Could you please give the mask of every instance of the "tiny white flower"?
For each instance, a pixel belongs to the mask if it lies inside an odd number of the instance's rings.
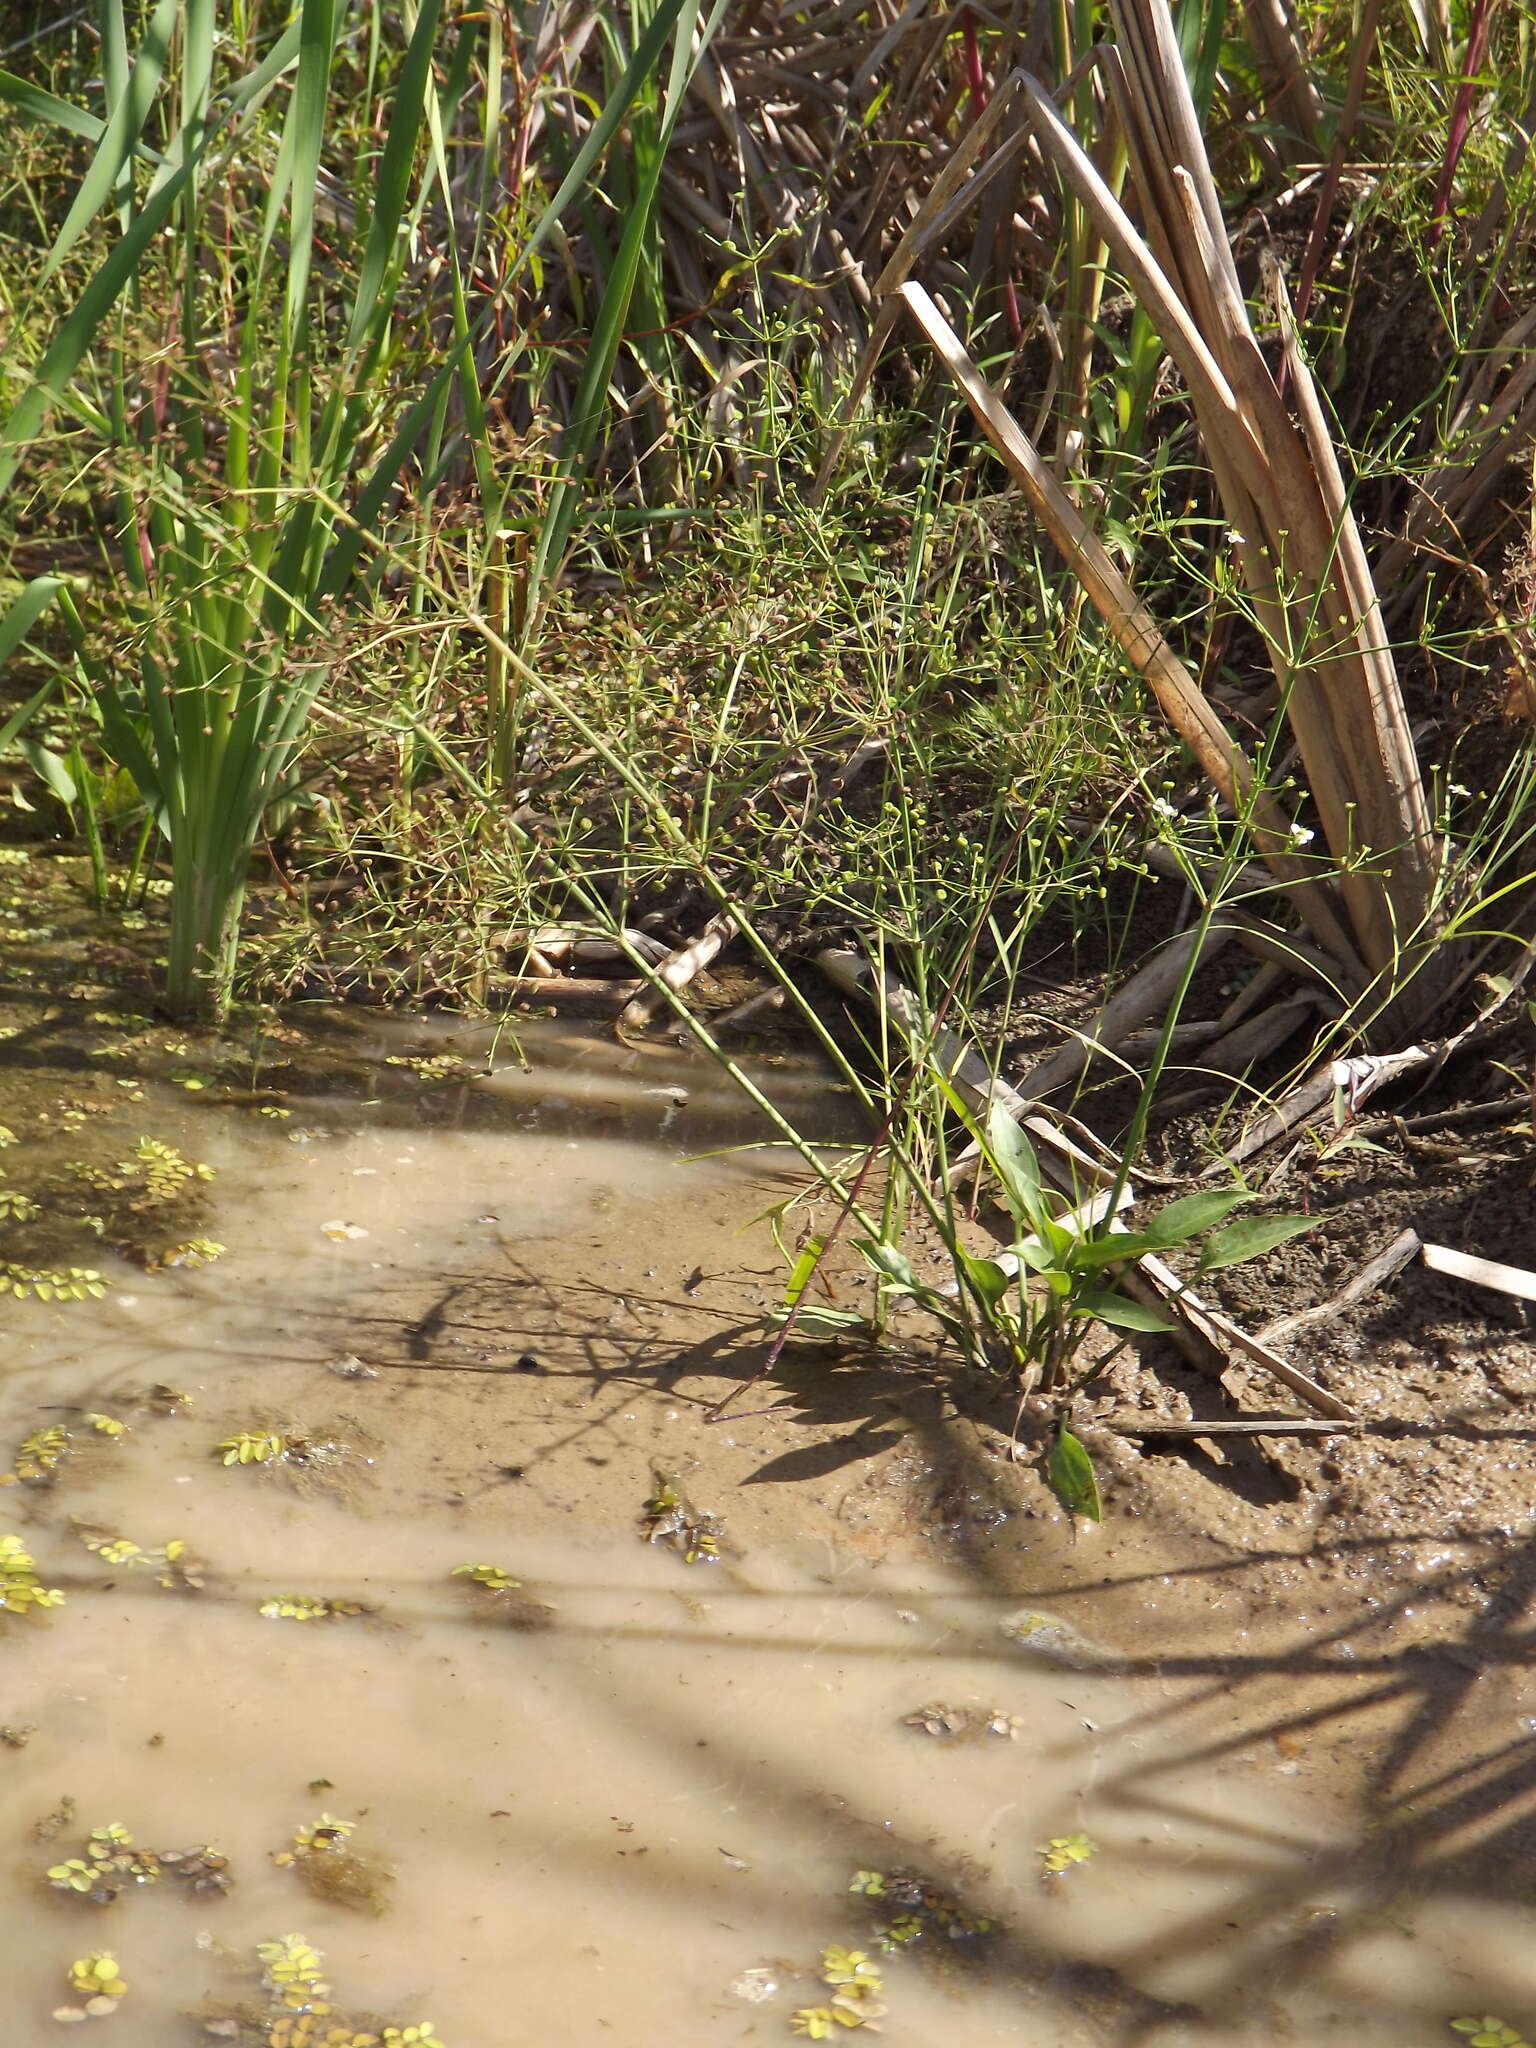
[[[1292,844],[1299,849],[1305,847],[1314,841],[1315,835],[1313,831],[1298,824],[1293,824],[1290,829],[1290,839]]]
[[[1472,793],[1468,787],[1458,783],[1450,783],[1448,787],[1449,794],[1463,799],[1470,799]]]
[[[323,1235],[330,1239],[337,1241],[355,1240],[366,1238],[369,1234],[368,1230],[361,1226],[341,1220],[333,1220],[322,1224],[320,1228]]]
[[[1169,820],[1177,818],[1179,813],[1176,807],[1164,798],[1160,797],[1152,799],[1152,808],[1155,814]]]

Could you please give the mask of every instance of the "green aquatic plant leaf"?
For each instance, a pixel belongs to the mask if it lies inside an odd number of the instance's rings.
[[[1471,2016],[1454,2019],[1449,2023],[1452,2029],[1468,2039],[1468,2048],[1531,2048],[1523,2034],[1497,2017],[1488,2015],[1480,2017]]]
[[[1068,1511],[1096,1523],[1102,1522],[1102,1502],[1093,1464],[1080,1440],[1064,1425],[1059,1428],[1048,1457],[1047,1472],[1050,1485]]]

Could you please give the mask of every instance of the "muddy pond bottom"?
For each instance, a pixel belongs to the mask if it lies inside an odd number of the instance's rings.
[[[925,1540],[924,1444],[891,1408],[706,1422],[707,1409],[760,1362],[784,1267],[762,1218],[803,1176],[699,1066],[561,1029],[531,1036],[499,1071],[443,1078],[442,1051],[497,1067],[490,1036],[441,1028],[399,1086],[400,1039],[370,1024],[362,1071],[287,1097],[282,1122],[213,1109],[151,1082],[134,1113],[145,1130],[214,1168],[207,1230],[229,1250],[205,1270],[106,1268],[102,1300],[9,1303],[0,1425],[20,1477],[0,1492],[0,1520],[64,1604],[8,1620],[0,1647],[3,2041],[33,2048],[81,2027],[113,2048],[377,2039],[477,2048],[614,2042],[628,2048],[855,2037],[866,2019],[908,2047],[1447,2042],[1451,2015],[1536,2005],[1530,1907],[1403,1874],[1385,1890],[1346,1801],[1301,1778],[1279,1749],[1257,1764],[1232,1708],[1182,1712],[1193,1682],[1144,1654],[1130,1676],[1079,1600],[1063,1618],[1067,1532],[1015,1525],[961,1557]],[[822,1138],[847,1141],[857,1124],[810,1072],[780,1064],[758,1078]],[[106,1951],[127,1989],[92,2019],[70,1965]]]

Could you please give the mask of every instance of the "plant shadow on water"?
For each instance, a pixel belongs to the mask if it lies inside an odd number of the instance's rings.
[[[514,1102],[438,1082],[427,1126],[419,1087],[288,1098],[300,1135],[156,1087],[132,1115],[216,1166],[208,1200],[231,1255],[209,1271],[111,1272],[103,1302],[13,1305],[17,1342],[3,1402],[9,1449],[59,1406],[115,1414],[148,1381],[190,1390],[180,1412],[144,1414],[76,1471],[0,1494],[62,1610],[13,1623],[3,1720],[35,1731],[0,1770],[13,1888],[2,1947],[40,2039],[68,1959],[109,1943],[130,1987],[114,2025],[121,2048],[167,2048],[174,2012],[238,1993],[256,1944],[302,1928],[351,2007],[432,2014],[447,2048],[504,2038],[510,1972],[524,2038],[777,2039],[818,1998],[815,1957],[830,1943],[870,1944],[880,1916],[849,1887],[857,1871],[918,1871],[996,1929],[883,1963],[886,2034],[896,2042],[1172,2044],[1273,2038],[1432,2039],[1461,2011],[1531,2011],[1530,1913],[1510,1875],[1528,1855],[1531,1737],[1520,1724],[1536,1547],[1393,1531],[1421,1571],[1376,1581],[1377,1539],[1328,1545],[1344,1579],[1312,1594],[1314,1544],[1290,1522],[1244,1548],[1197,1538],[1171,1460],[1111,1481],[1108,1526],[1075,1545],[1036,1477],[993,1454],[1006,1403],[921,1358],[794,1356],[751,1395],[783,1273],[764,1232],[741,1230],[788,1182],[771,1154],[680,1164],[697,1133],[646,1097],[644,1134],[571,1110],[570,1047],[530,1045],[535,1077]],[[211,1842],[230,1858],[235,1888],[213,1916],[158,1897],[98,1909],[47,1895],[27,1829],[68,1790],[85,1829],[121,1822],[140,1839]],[[272,1416],[322,1430],[344,1405],[377,1444],[377,1469],[352,1497],[297,1491],[219,1448]],[[383,1921],[305,1895],[272,1857],[323,1810],[352,1822],[365,1810],[369,1845],[398,1874]],[[207,1566],[202,1591],[177,1593],[84,1551],[68,1531],[79,1518],[150,1545],[184,1537]],[[658,1472],[723,1525],[718,1563],[641,1539]],[[945,1741],[906,1724],[932,1700],[1016,1724],[1015,1741]],[[499,1572],[547,1612],[531,1632],[494,1603]],[[1092,1841],[1092,1859],[1043,1875],[1042,1844]],[[339,1619],[266,1616],[264,1604],[325,1598]],[[758,1970],[782,1986],[765,2011],[735,1987]]]

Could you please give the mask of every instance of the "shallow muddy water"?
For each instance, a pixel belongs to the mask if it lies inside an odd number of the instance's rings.
[[[0,1491],[0,1528],[20,1535],[65,1606],[6,1624],[0,1655],[0,1837],[8,1846],[0,1943],[8,2044],[57,2040],[71,1959],[109,1948],[130,1988],[103,2037],[118,2048],[269,2038],[254,1947],[297,1931],[322,1952],[337,2012],[434,2024],[446,2047],[790,2041],[792,2012],[825,2002],[817,1960],[830,1944],[867,1951],[883,1972],[884,2037],[913,2048],[1348,2042],[1354,2048],[1448,2041],[1455,2013],[1536,2014],[1531,1906],[1459,1856],[1495,1802],[1522,1806],[1531,1734],[1518,1671],[1493,1678],[1479,1763],[1428,1758],[1414,1787],[1380,1767],[1395,1728],[1351,1641],[1324,1669],[1310,1651],[1337,1626],[1311,1611],[1255,1616],[1230,1553],[1192,1558],[1134,1515],[1081,1543],[977,1472],[961,1472],[938,1514],[932,1473],[956,1448],[934,1411],[811,1362],[803,1400],[759,1387],[741,1419],[708,1425],[706,1407],[754,1369],[784,1266],[759,1216],[798,1183],[782,1152],[684,1157],[761,1136],[706,1068],[667,1052],[638,1056],[570,1027],[535,1033],[486,1080],[431,1067],[445,1051],[483,1061],[491,1033],[412,1025],[413,1069],[401,1035],[370,1024],[343,1062],[298,1050],[285,1121],[214,1106],[150,1081],[130,1123],[214,1166],[205,1229],[229,1251],[205,1270],[108,1267],[101,1301],[8,1304],[0,1457],[50,1423],[73,1434],[54,1481]],[[190,1894],[167,1879],[98,1907],[43,1877],[111,1823],[153,1850],[212,1844],[230,1860],[229,1895]],[[323,1814],[352,1824],[361,1912],[308,1888],[305,1866],[272,1861]],[[695,1562],[640,1529],[659,1472],[673,1478],[721,1555]],[[852,1111],[804,1069],[780,1064],[760,1077],[821,1138],[852,1137]],[[160,1568],[93,1553],[84,1539],[189,1544],[201,1589],[163,1588]],[[302,1459],[225,1465],[216,1447],[242,1433],[297,1440]],[[898,1872],[930,1885],[918,1940],[882,1955],[876,1935],[909,1916]],[[1447,1791],[1472,1794],[1461,1830],[1413,1828]],[[325,1620],[262,1616],[282,1598],[360,1609]],[[490,1564],[522,1583],[497,1593],[454,1571]],[[1073,1841],[1085,1859],[1048,1878],[1041,1849]],[[859,1871],[886,1877],[885,1900],[849,1891]],[[83,1421],[89,1412],[127,1423],[117,1439]],[[1359,1797],[1373,1771],[1398,1804]]]

